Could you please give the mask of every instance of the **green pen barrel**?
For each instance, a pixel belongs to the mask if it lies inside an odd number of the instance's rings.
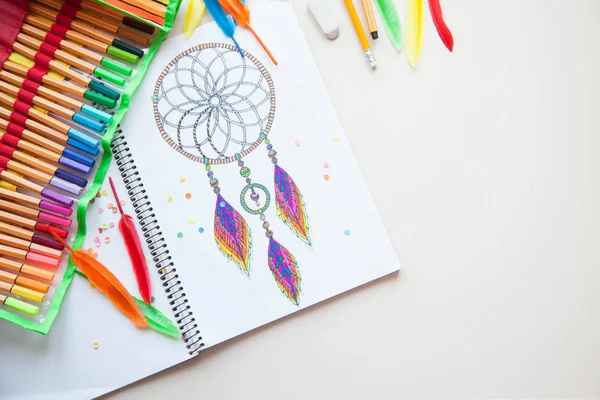
[[[130,63],[134,64],[138,63],[139,59],[139,57],[126,51],[117,48],[113,46],[108,46],[106,53],[110,55]]]
[[[98,77],[106,80],[107,81],[111,82],[119,86],[124,86],[126,82],[126,80],[104,69],[97,67],[94,70],[93,74]]]
[[[112,108],[116,107],[117,102],[113,99],[111,99],[101,94],[88,90],[86,90],[84,94],[84,98],[93,102],[107,107]]]
[[[131,76],[132,72],[132,69],[119,62],[113,60],[105,57],[101,60],[101,65],[113,71],[126,76]]]

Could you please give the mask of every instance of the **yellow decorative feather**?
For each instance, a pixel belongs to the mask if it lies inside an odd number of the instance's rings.
[[[412,67],[416,69],[418,65],[421,51],[423,35],[423,0],[409,0],[407,5],[405,31],[405,45],[407,58]]]
[[[200,24],[206,8],[203,0],[190,0],[189,3],[186,16],[184,23],[184,30],[186,39],[188,39],[192,36],[196,29]]]

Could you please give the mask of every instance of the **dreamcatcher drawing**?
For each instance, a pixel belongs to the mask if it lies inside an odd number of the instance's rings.
[[[157,80],[153,100],[154,113],[157,125],[164,140],[179,153],[194,161],[202,163],[216,198],[214,221],[214,238],[221,252],[249,276],[252,245],[250,229],[244,217],[221,194],[220,183],[212,168],[229,163],[237,163],[240,175],[246,182],[240,193],[241,208],[247,213],[259,216],[269,242],[267,258],[269,267],[279,288],[294,304],[298,305],[301,289],[301,278],[296,259],[291,252],[277,241],[265,214],[271,202],[271,195],[266,186],[252,181],[250,168],[245,165],[244,158],[264,143],[269,158],[274,166],[274,202],[280,218],[301,240],[310,245],[309,230],[305,206],[301,193],[291,176],[278,164],[277,154],[269,138],[275,112],[275,95],[273,82],[266,68],[251,54],[245,51],[241,58],[236,47],[220,43],[209,43],[193,47],[175,57],[166,67]]]

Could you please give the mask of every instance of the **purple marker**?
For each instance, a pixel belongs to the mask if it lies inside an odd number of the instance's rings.
[[[41,195],[46,198],[67,207],[71,207],[74,203],[74,200],[67,197],[48,188],[44,188],[41,192]]]
[[[56,241],[52,239],[42,236],[36,233],[35,232],[32,236],[31,240],[34,244],[35,243],[59,250],[63,250],[64,246]]]
[[[66,157],[62,157],[59,161],[59,163],[76,171],[82,173],[86,175],[90,172],[91,168],[83,164]]]
[[[61,189],[72,194],[77,195],[81,194],[82,190],[82,188],[78,186],[63,179],[57,177],[53,177],[50,181],[49,184],[59,189]]]

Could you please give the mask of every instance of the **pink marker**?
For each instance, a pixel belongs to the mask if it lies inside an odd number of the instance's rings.
[[[57,268],[60,263],[60,259],[51,257],[45,255],[32,252],[4,245],[0,245],[0,254],[20,259],[29,261],[35,263],[41,264],[48,267]]]

